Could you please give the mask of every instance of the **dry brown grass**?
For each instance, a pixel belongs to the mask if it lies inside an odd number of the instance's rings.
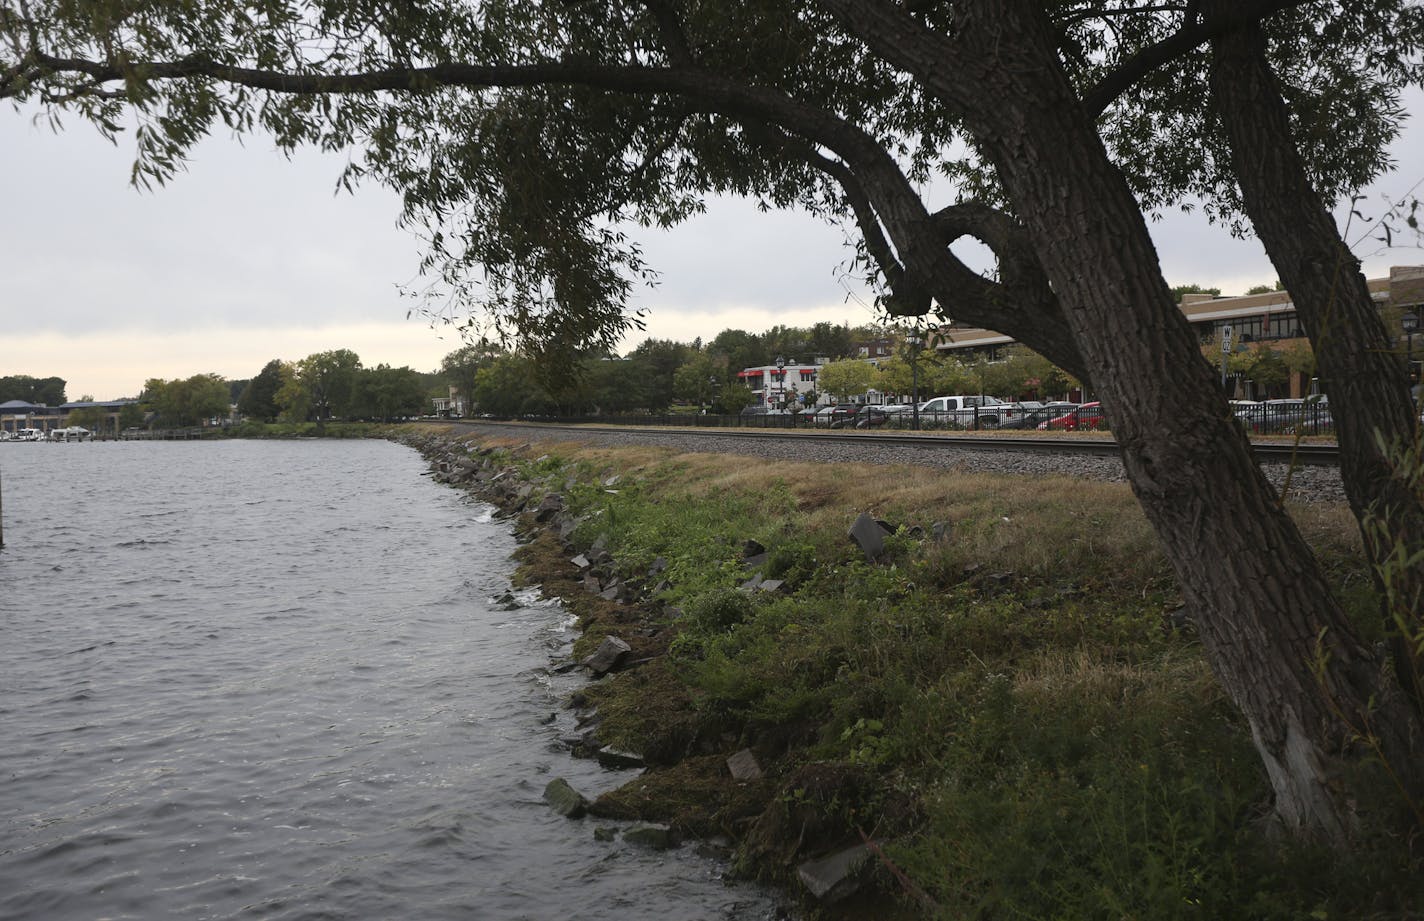
[[[607,475],[646,480],[671,501],[680,496],[693,500],[728,494],[759,495],[776,486],[790,495],[801,518],[796,527],[840,535],[861,510],[897,524],[922,525],[948,521],[954,528],[954,541],[944,552],[955,565],[979,562],[1004,570],[1041,577],[1064,573],[1114,572],[1135,585],[1169,579],[1158,541],[1127,485],[1060,476],[1020,476],[940,470],[928,467],[782,461],[772,465],[740,455],[679,451],[663,446],[607,446],[569,438],[480,437],[470,440],[518,453],[527,459],[550,453]],[[1342,503],[1293,503],[1290,511],[1319,554],[1336,561],[1358,559],[1362,545],[1355,519]]]

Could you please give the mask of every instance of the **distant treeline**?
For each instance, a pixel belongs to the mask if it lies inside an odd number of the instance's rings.
[[[37,378],[27,375],[11,375],[0,378],[0,403],[17,400],[39,405],[58,406],[67,402],[65,394],[67,381],[58,377]]]

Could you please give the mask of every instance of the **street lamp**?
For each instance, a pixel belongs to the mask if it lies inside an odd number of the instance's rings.
[[[709,376],[707,382],[710,390],[709,403],[715,405],[715,401],[717,384],[717,378],[714,376]]]
[[[785,400],[785,370],[786,360],[783,356],[778,356],[775,361],[777,370],[778,386],[778,392],[777,403],[778,407],[783,407]]]
[[[1406,383],[1410,390],[1411,401],[1414,397],[1413,382],[1412,349],[1413,335],[1419,324],[1419,315],[1417,310],[1412,310],[1401,317],[1401,324],[1406,340]]]
[[[918,335],[913,334],[906,337],[906,343],[910,348],[910,361],[912,369],[912,429],[918,431],[919,423],[918,408],[919,404],[917,359],[919,348],[923,341]]]

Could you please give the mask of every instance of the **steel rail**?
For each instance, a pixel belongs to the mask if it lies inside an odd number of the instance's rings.
[[[919,448],[929,450],[942,449],[1098,456],[1117,456],[1120,452],[1117,442],[1108,438],[1067,436],[1054,438],[999,435],[946,435],[919,433],[852,432],[817,430],[681,427],[671,426],[625,426],[601,424],[574,424],[485,420],[474,421],[452,420],[453,425],[493,425],[574,433],[616,432],[621,434],[674,435],[681,437],[724,437],[758,439],[800,440],[811,439],[834,443],[847,443]],[[1252,449],[1259,463],[1292,463],[1302,465],[1333,466],[1339,463],[1338,447],[1334,444],[1253,442]]]

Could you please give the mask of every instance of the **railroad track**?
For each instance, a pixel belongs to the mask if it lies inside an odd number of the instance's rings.
[[[926,450],[949,449],[1069,455],[1117,456],[1120,448],[1114,440],[1104,438],[1071,436],[1048,438],[1028,436],[988,435],[952,435],[820,430],[676,427],[670,426],[634,426],[529,422],[500,422],[482,420],[478,422],[455,422],[451,424],[467,426],[498,426],[574,433],[585,432],[612,432],[653,436],[674,434],[680,437],[770,439],[786,441],[812,439],[822,443],[842,443],[907,447]],[[1260,463],[1290,463],[1325,466],[1339,465],[1337,445],[1253,442],[1253,450]]]

